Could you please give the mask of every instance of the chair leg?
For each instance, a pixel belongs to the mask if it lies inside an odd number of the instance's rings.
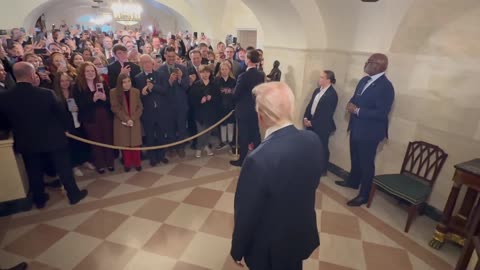
[[[370,208],[371,205],[377,189],[377,187],[373,182],[369,197],[368,204],[367,203],[367,208]]]
[[[411,225],[413,221],[416,217],[418,212],[418,205],[411,205],[408,212],[408,217],[405,229],[404,231],[407,233],[408,233]]]

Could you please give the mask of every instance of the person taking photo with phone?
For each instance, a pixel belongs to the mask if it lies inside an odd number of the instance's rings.
[[[85,62],[80,66],[74,89],[74,97],[79,109],[78,116],[80,123],[84,126],[86,133],[86,138],[93,141],[113,145],[113,123],[112,114],[110,109],[109,92],[109,88],[103,84],[103,80],[93,63],[89,62]],[[99,174],[104,174],[107,167],[109,171],[114,171],[114,151],[110,149],[101,147],[94,146],[92,149],[92,160]]]
[[[108,66],[108,71],[109,85],[112,89],[116,87],[117,79],[120,74],[128,74],[133,82],[135,77],[135,76],[141,72],[140,67],[133,63],[128,62],[128,49],[122,44],[116,44],[112,50],[115,57],[116,61]]]

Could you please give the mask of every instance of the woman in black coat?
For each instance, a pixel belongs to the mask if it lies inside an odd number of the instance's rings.
[[[333,117],[338,103],[338,96],[333,85],[336,81],[334,71],[326,70],[320,73],[320,78],[318,83],[319,87],[315,89],[311,99],[306,109],[304,116],[304,125],[306,129],[314,131],[319,137],[325,149],[325,160],[328,164],[330,154],[328,146],[330,136],[336,129]],[[325,175],[327,166],[325,166],[325,171],[323,172]]]
[[[192,86],[189,93],[189,98],[197,128],[199,133],[205,130],[216,122],[218,118],[220,95],[220,91],[211,79],[212,69],[206,65],[199,66],[200,80],[196,81]],[[201,136],[197,139],[196,152],[195,156],[200,159],[202,150],[205,150],[209,156],[214,155],[208,144],[209,138],[211,134],[211,131]]]
[[[224,117],[234,109],[235,105],[233,98],[233,92],[235,88],[236,84],[236,80],[234,77],[231,66],[228,62],[225,61],[220,64],[219,71],[216,78],[214,82],[217,88],[220,92],[220,105],[219,107],[220,117]],[[228,144],[233,148],[234,129],[235,117],[233,115],[220,125],[220,136],[221,142],[217,149],[222,149]]]

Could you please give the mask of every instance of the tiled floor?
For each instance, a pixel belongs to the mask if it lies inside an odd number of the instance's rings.
[[[190,157],[152,168],[146,166],[143,172],[120,173],[97,176],[92,173],[79,180],[79,185],[88,188],[90,193],[88,199],[76,206],[70,207],[60,191],[50,190],[53,199],[45,210],[36,210],[0,220],[0,268],[9,266],[21,261],[30,261],[30,270],[178,270],[199,270],[203,269],[228,270],[238,269],[230,259],[229,252],[233,223],[233,199],[239,170],[229,166],[230,155],[226,154],[194,159]],[[354,195],[353,191],[342,189],[334,185],[335,175],[323,178],[317,193],[317,221],[321,237],[321,245],[304,264],[306,270],[328,270],[369,269],[410,270],[451,269],[459,254],[459,248],[447,245],[440,251],[433,250],[427,246],[436,223],[424,217],[417,218],[409,234],[402,233],[407,214],[390,199],[382,194],[376,196],[372,209],[360,208],[352,209],[345,207],[345,202]]]

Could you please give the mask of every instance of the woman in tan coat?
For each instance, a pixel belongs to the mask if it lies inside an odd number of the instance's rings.
[[[140,92],[138,89],[132,87],[132,83],[128,74],[119,74],[117,81],[117,87],[111,90],[110,95],[111,109],[114,114],[114,144],[118,146],[133,147],[142,146],[142,134],[140,117],[142,116],[143,108],[141,101]],[[137,150],[123,150],[122,153],[125,171],[128,172],[134,166],[138,172],[142,169],[141,164],[141,153]]]

